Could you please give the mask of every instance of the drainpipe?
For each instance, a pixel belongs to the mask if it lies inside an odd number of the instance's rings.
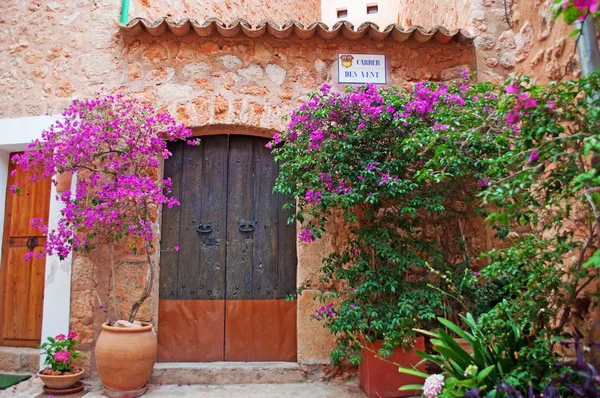
[[[591,14],[588,14],[583,22],[576,22],[576,28],[581,29],[581,36],[578,41],[577,48],[581,67],[582,75],[585,77],[589,75],[600,68],[600,51],[598,45],[595,21]]]
[[[122,25],[126,25],[128,21],[129,7],[130,0],[124,0],[122,2],[122,6],[121,19],[120,21]]]
[[[577,43],[577,50],[579,57],[582,75],[585,77],[589,75],[600,68],[600,52],[598,44],[595,21],[591,14],[588,14],[583,22],[576,22],[575,28],[581,29],[581,36]],[[600,173],[600,154],[596,153],[592,155],[592,166]],[[597,92],[593,96],[595,100],[600,94]]]

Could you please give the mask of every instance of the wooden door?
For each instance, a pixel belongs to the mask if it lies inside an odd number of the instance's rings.
[[[271,193],[278,170],[266,145],[268,140],[256,137],[223,135],[203,138],[201,147],[193,147],[176,142],[170,149],[174,156],[165,163],[165,176],[172,178],[174,195],[180,199],[181,207],[163,210],[159,304],[159,361],[294,361],[296,357],[296,307],[294,302],[285,302],[285,295],[294,292],[296,284],[296,248],[295,225],[287,225],[288,212],[281,210],[285,198]]]
[[[41,235],[40,230],[31,226],[31,219],[40,218],[47,224],[49,211],[51,184],[50,178],[33,184],[23,184],[19,194],[14,194],[7,188],[1,265],[0,268],[0,345],[19,346],[36,346],[40,345],[45,279],[45,265],[44,246],[46,237]],[[11,163],[9,167],[8,188],[16,181],[27,181],[29,172],[25,172]],[[25,255],[32,250],[42,257],[35,256],[25,263]],[[16,175],[11,175],[16,168]]]

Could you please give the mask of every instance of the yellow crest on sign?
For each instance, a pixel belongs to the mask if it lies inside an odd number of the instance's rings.
[[[344,54],[340,55],[340,58],[342,65],[343,66],[347,68],[351,67],[354,58],[352,55],[348,54]]]

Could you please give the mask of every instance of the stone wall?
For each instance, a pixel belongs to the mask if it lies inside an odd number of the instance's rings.
[[[366,36],[359,41],[348,41],[341,36],[329,41],[316,37],[302,41],[294,36],[279,40],[268,35],[255,39],[242,36],[227,39],[215,34],[203,39],[191,33],[183,37],[176,37],[169,33],[155,38],[147,33],[132,37],[123,37],[118,27],[120,0],[43,2],[39,0],[22,1],[10,0],[0,5],[0,118],[58,114],[73,98],[89,98],[99,93],[119,93],[136,98],[172,113],[178,121],[192,127],[197,135],[217,133],[240,133],[267,136],[284,129],[287,123],[281,118],[307,99],[307,93],[318,89],[323,82],[333,82],[337,74],[337,55],[341,52],[374,52],[388,54],[388,82],[399,87],[421,79],[442,80],[456,78],[463,69],[475,70],[475,53],[472,45],[463,45],[453,41],[443,46],[432,41],[421,44],[411,39],[400,44],[389,38],[384,41],[373,41]],[[97,290],[104,298],[108,288],[108,252],[103,248],[92,256],[76,256],[73,262],[72,279],[71,328],[81,334],[83,350],[86,354],[85,367],[93,365],[93,343],[106,317],[94,292],[94,279],[98,282]],[[304,363],[327,363],[332,340],[320,323],[306,321],[315,304],[310,299],[314,292],[308,292],[299,302],[298,359]],[[117,249],[117,267],[120,310],[125,315],[132,299],[120,300],[141,290],[145,274],[143,257],[127,255]],[[298,243],[299,265],[299,282],[320,266],[321,257],[336,248],[339,234],[335,233],[310,246]],[[157,291],[144,306],[139,318],[156,322]]]
[[[553,24],[552,19],[551,5],[555,2],[551,0],[524,0],[515,3],[511,10],[511,18],[514,24],[515,39],[521,46],[521,51],[517,53],[515,58],[516,72],[530,76],[539,82],[546,82],[563,78],[569,79],[579,77],[580,71],[578,57],[574,52],[575,48],[575,38],[566,38],[573,28],[563,22],[562,17]],[[566,67],[571,59],[572,67]]]
[[[214,17],[219,18],[228,22],[240,17],[254,24],[266,19],[271,19],[281,24],[289,20],[297,20],[305,24],[309,24],[320,19],[321,1],[317,0],[188,0],[133,0],[130,5],[129,18],[141,17],[151,20],[169,16],[177,20],[185,17],[201,21]]]
[[[475,43],[477,54],[477,73],[480,80],[498,82],[503,81],[509,73],[513,72],[516,59],[522,56],[523,50],[523,40],[519,41],[521,37],[516,38],[507,21],[504,5],[504,0],[461,0],[453,2],[445,0],[404,0],[400,2],[401,8],[399,15],[400,23],[407,25],[421,25],[425,26],[442,25],[450,29],[465,29],[477,36]]]
[[[418,25],[426,27],[437,26],[441,25],[449,29],[468,29],[471,24],[471,0],[459,0],[455,1],[441,0],[399,0],[398,23],[407,27]]]
[[[578,60],[574,55],[575,38],[566,38],[572,29],[560,19],[553,23],[551,8],[554,0],[522,0],[516,1],[506,0],[506,10],[504,0],[463,0],[455,2],[444,0],[402,0],[400,4],[399,23],[409,26],[415,24],[424,26],[443,25],[451,29],[459,28],[467,29],[478,36],[476,40],[477,58],[477,69],[479,78],[488,81],[500,82],[512,73],[526,74],[541,82],[576,77],[580,74]],[[572,60],[572,66],[567,69],[568,60]]]

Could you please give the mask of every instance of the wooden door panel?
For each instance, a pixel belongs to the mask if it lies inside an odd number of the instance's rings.
[[[50,178],[34,183],[23,183],[28,180],[28,174],[11,163],[9,169],[8,188],[16,181],[20,181],[21,189],[20,194],[13,194],[7,188],[2,257],[0,269],[0,319],[2,327],[0,329],[0,345],[36,346],[40,343],[43,306],[43,298],[45,283],[45,262],[44,245],[46,241],[40,230],[31,226],[31,219],[40,218],[46,224],[48,220],[51,185]],[[36,255],[25,263],[25,256],[32,250],[26,246],[30,238],[34,238],[38,245],[33,249]],[[17,170],[13,177],[10,172]]]
[[[6,292],[10,292],[7,296],[4,318],[3,338],[14,340],[39,340],[41,333],[42,305],[43,300],[45,261],[35,257],[24,263],[24,257],[31,250],[24,246],[20,247],[11,247],[8,251],[5,285]],[[43,254],[43,247],[37,247],[34,252]]]
[[[210,233],[195,233],[200,236],[200,241],[201,262],[198,268],[199,282],[197,289],[199,294],[195,295],[201,299],[220,300],[225,299],[225,289],[227,230],[227,213],[226,200],[227,196],[228,136],[205,137],[201,146],[205,169],[201,184],[202,207],[200,216],[203,224],[209,223],[212,229]]]
[[[234,299],[238,300],[251,299],[253,294],[253,234],[239,231],[241,221],[254,221],[253,206],[255,202],[252,199],[253,195],[252,182],[254,177],[253,138],[249,137],[230,137],[229,172],[228,212],[227,235],[227,299]]]
[[[161,300],[166,299],[174,300],[178,298],[178,268],[180,255],[181,251],[175,250],[183,245],[180,241],[181,219],[182,205],[170,208],[163,206],[160,254],[159,297]],[[181,202],[182,198],[183,173],[184,157],[184,141],[169,143],[168,148],[172,155],[164,165],[164,178],[171,178],[172,182],[172,195]]]
[[[46,180],[33,184],[28,184],[20,183],[27,181],[31,172],[26,172],[19,168],[16,168],[17,171],[14,177],[9,175],[9,187],[17,180],[21,186],[21,193],[17,194],[13,194],[8,191],[7,198],[7,214],[9,222],[8,227],[8,236],[13,237],[20,237],[41,236],[40,230],[31,226],[31,220],[34,218],[41,218],[44,224],[47,224],[49,211],[50,182]],[[9,173],[15,169],[15,165],[11,165]]]
[[[254,243],[253,252],[253,271],[254,289],[252,298],[256,300],[276,299],[283,298],[278,296],[277,231],[278,216],[279,211],[277,197],[272,191],[277,174],[277,168],[269,149],[265,147],[267,140],[255,139],[254,154],[256,169],[253,185],[254,196],[251,200],[256,203],[255,210],[256,229],[253,234]]]

